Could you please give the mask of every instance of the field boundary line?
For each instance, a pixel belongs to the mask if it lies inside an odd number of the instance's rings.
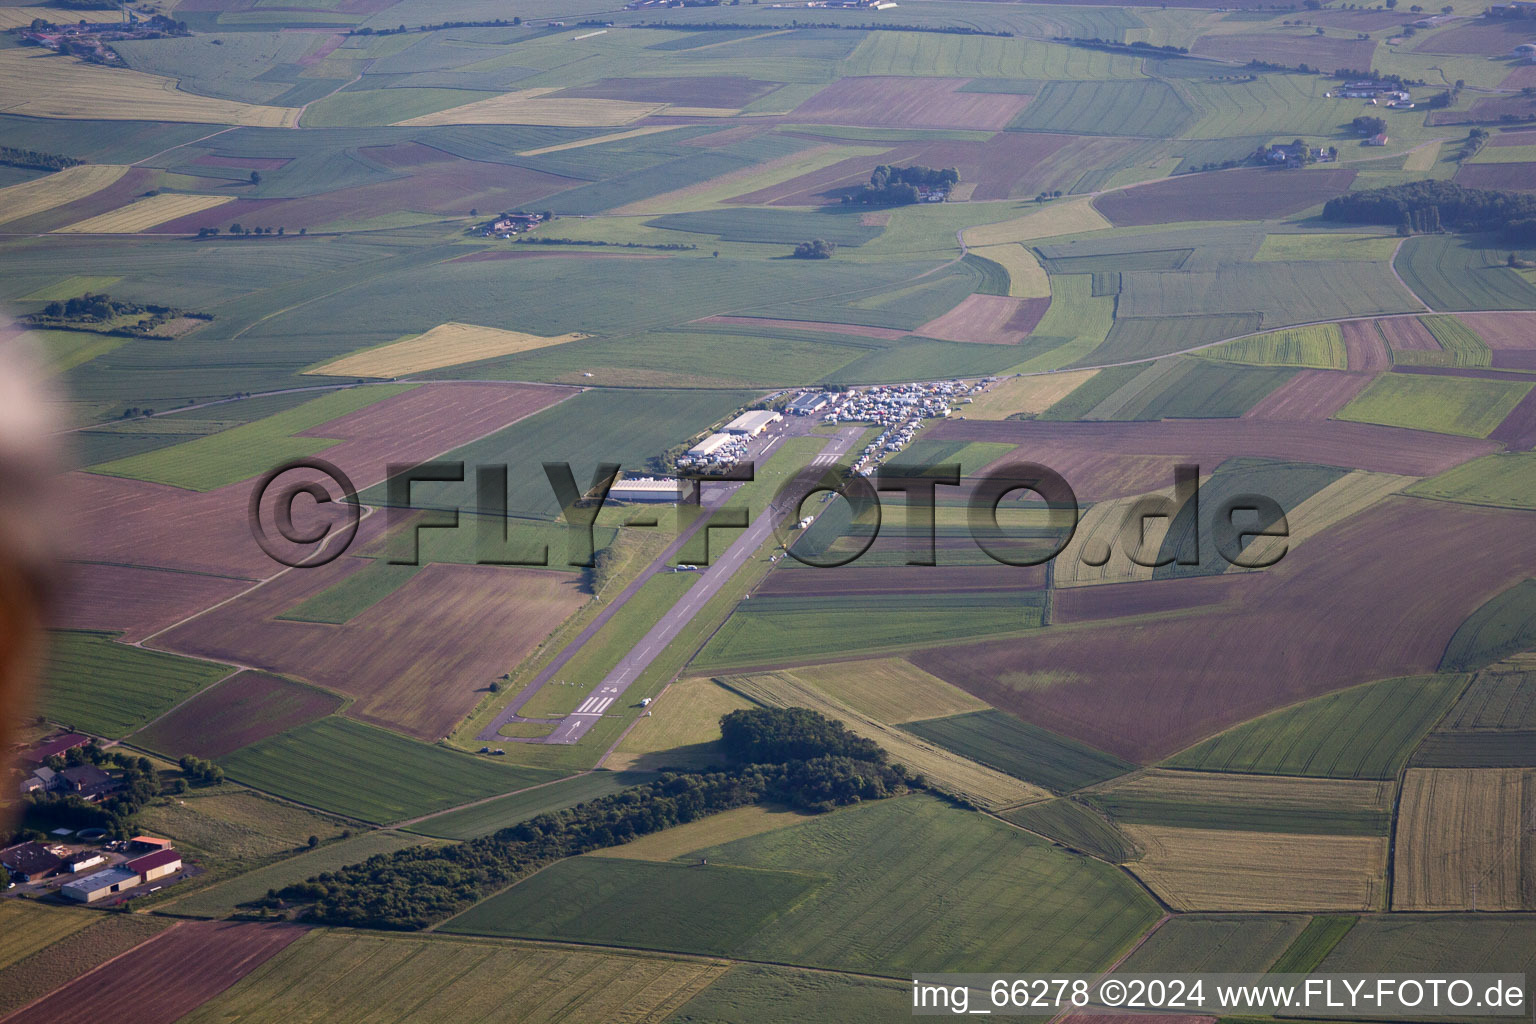
[[[495,800],[536,790],[562,782],[592,774],[599,769],[593,768],[575,772],[571,775],[500,794],[495,794],[459,805],[413,818],[394,822],[386,827],[392,830],[407,829],[411,826],[447,814],[481,805]]]
[[[1422,305],[1427,312],[1442,312],[1434,309],[1406,282],[1397,269],[1396,261],[1403,247],[1410,237],[1403,237],[1398,243],[1388,264],[1394,277],[1407,293]]]
[[[26,1004],[7,1013],[3,1019],[7,1020],[36,1005],[66,987],[93,975],[125,956],[155,941],[186,923],[186,919],[177,919],[171,926],[67,981],[59,985]],[[159,915],[145,914],[140,916],[151,917]]]

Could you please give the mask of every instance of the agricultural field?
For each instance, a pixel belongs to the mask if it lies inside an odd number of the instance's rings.
[[[999,711],[985,710],[948,717],[906,723],[905,729],[950,751],[1059,793],[1072,791],[1124,773],[1135,766],[1110,755],[1048,732]]]
[[[137,1019],[149,1024],[171,1024],[221,992],[306,933],[306,929],[291,924],[206,922],[178,922],[146,943],[105,964],[101,969],[63,986],[11,1016],[11,1020],[29,1024],[52,1021],[76,1011],[94,1016],[113,1013],[120,1000],[130,1000]]]
[[[1325,370],[1348,370],[1347,352],[1341,332],[1334,324],[1279,331],[1226,343],[1200,353],[1206,358],[1263,366],[1291,366]]]
[[[584,335],[576,334],[546,337],[466,324],[446,323],[414,338],[405,339],[344,357],[305,372],[322,376],[393,378],[416,374],[422,371],[504,357],[577,340]]]
[[[84,164],[44,177],[9,185],[0,190],[1,224],[23,219],[90,196],[110,186],[127,172],[128,167],[105,164]]]
[[[1259,973],[1271,968],[1310,928],[1310,920],[1304,915],[1275,914],[1253,915],[1224,914],[1177,915],[1163,924],[1118,969],[1126,974],[1189,971],[1229,973]]]
[[[1210,772],[1175,772],[1152,768],[1096,787],[1079,797],[1118,824],[1147,824],[1222,830],[1333,835],[1385,835],[1389,828],[1394,788],[1386,782],[1222,774]]]
[[[1457,377],[1413,375],[1393,373],[1380,376],[1337,414],[1340,419],[1476,437],[1488,437],[1531,390],[1534,384],[1511,380],[1486,380]]]
[[[1174,909],[1188,911],[1313,911],[1382,909],[1386,899],[1387,837],[1285,834],[1127,824],[1120,827],[1143,852],[1128,867]]]
[[[985,807],[998,808],[1044,799],[1049,793],[1038,785],[998,769],[980,764],[915,732],[857,711],[788,671],[773,673],[725,676],[718,681],[758,705],[770,707],[807,707],[842,723],[851,731],[875,742],[888,751],[892,760],[926,776],[934,785]],[[1082,752],[1069,748],[1063,761]]]
[[[221,762],[231,778],[261,790],[318,809],[364,821],[384,823],[440,811],[468,801],[522,789],[560,777],[558,772],[495,763],[409,740],[386,731],[333,716],[311,723],[236,751]]]
[[[189,1024],[239,1019],[260,1022],[292,1021],[325,1004],[359,1017],[397,1012],[405,1001],[417,1017],[476,1020],[507,1013],[507,993],[517,992],[517,1015],[525,1020],[663,1021],[716,981],[727,970],[725,963],[622,952],[553,948],[521,943],[492,943],[438,936],[397,936],[341,931],[314,931],[250,972],[241,981],[181,1019]]]
[[[1528,452],[1513,452],[1505,454],[1491,455],[1465,463],[1437,476],[1415,483],[1406,492],[1421,497],[1472,504],[1530,509],[1536,509],[1536,486],[1532,483],[1536,462],[1536,456]]]
[[[1536,773],[1525,769],[1414,768],[1406,772],[1396,834],[1392,904],[1394,910],[1507,910],[1536,909],[1536,856],[1528,847],[1528,819],[1536,794]]]
[[[1428,732],[1465,685],[1465,676],[1441,675],[1388,680],[1313,699],[1245,724],[1167,759],[1167,766],[1200,770],[1349,779],[1383,779],[1393,777],[1424,734]]]
[[[870,1024],[910,1014],[910,977],[936,971],[1536,970],[1536,841],[1528,834],[1536,765],[1536,251],[1529,238],[1536,131],[1498,118],[1535,112],[1536,72],[1509,53],[1528,33],[1461,2],[1447,20],[1357,5],[914,2],[801,12],[773,2],[603,10],[547,0],[180,0],[160,13],[0,7],[0,298],[45,382],[58,488],[46,498],[42,680],[5,741],[20,746],[73,728],[156,762],[164,789],[135,810],[23,801],[0,846],[112,813],[114,828],[174,840],[193,872],[114,915],[0,899],[0,1018],[180,1022],[425,1019],[672,1024]],[[922,783],[895,798],[845,802],[854,760],[788,769],[789,789],[713,815],[678,797],[674,828],[638,828],[656,791],[731,769],[721,717],[782,722],[802,707],[875,744]],[[750,480],[699,485],[700,509],[595,500],[593,475],[690,476],[682,454],[745,411],[785,412],[749,443]],[[318,540],[330,562],[290,568],[260,541],[333,523],[347,509],[300,488],[252,489],[286,460],[333,463],[358,491],[357,534]],[[1072,487],[1076,525],[1021,486],[994,503],[1003,542],[980,546],[971,525],[993,498],[984,481],[1032,463]],[[879,538],[836,496],[774,498],[799,466],[848,475],[880,492]],[[0,476],[10,485],[29,374],[5,367]],[[959,463],[959,485],[936,484],[930,566],[927,522],[894,475]],[[1413,107],[1341,95],[1370,68],[1410,89]],[[130,330],[108,301],[156,310],[156,337]],[[42,550],[12,521],[0,516],[0,554]],[[218,785],[172,767],[188,754],[220,766]],[[858,557],[835,570],[802,564],[816,553]],[[1319,160],[1276,157],[1295,138]],[[1199,500],[1173,490],[1193,465]],[[425,481],[409,466],[463,465]],[[580,497],[550,484],[566,464]]]
[[[50,718],[105,737],[121,738],[231,673],[231,667],[213,662],[194,660],[152,650],[130,647],[100,633],[66,632],[54,634],[43,686],[41,708]]]
[[[432,817],[412,826],[412,831],[431,836],[449,839],[467,839],[492,833],[538,815],[569,807],[649,781],[654,777],[653,773],[626,771],[594,771]]]
[[[1011,964],[1022,970],[1085,970],[1107,964],[1158,917],[1156,907],[1127,879],[1106,865],[1081,860],[1003,824],[945,806],[929,797],[908,797],[836,812],[802,824],[698,851],[708,862],[649,862],[583,857],[547,869],[445,925],[447,932],[570,938],[656,948],[689,946],[695,951],[859,971],[876,966],[886,971]],[[1049,904],[1007,895],[1045,889],[1055,894]],[[972,940],[959,950],[943,934],[958,926]]]
[[[730,711],[752,706],[750,702],[710,679],[699,677],[677,681],[658,697],[650,717],[642,717],[603,764],[614,770],[657,768],[673,766],[705,766],[718,760],[719,719]]]
[[[188,754],[208,759],[219,759],[234,751],[339,710],[344,701],[337,696],[269,674],[243,671],[201,692],[134,734],[134,743],[176,758]]]
[[[211,209],[233,200],[232,196],[219,196],[164,193],[139,200],[119,209],[67,225],[56,230],[63,232],[95,234],[106,233],[129,233],[147,230],[153,226]]]

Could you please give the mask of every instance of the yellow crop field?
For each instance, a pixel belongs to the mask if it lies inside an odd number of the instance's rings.
[[[1186,911],[1309,911],[1381,909],[1384,899],[1387,838],[1371,836],[1332,836],[1197,829],[1126,824],[1119,827],[1144,851],[1140,859],[1126,865],[1174,909]]]
[[[1059,373],[1014,377],[1005,379],[989,387],[964,409],[966,419],[1000,420],[1017,413],[1037,414],[1045,411],[1098,373],[1097,368]]]
[[[708,847],[801,824],[822,817],[788,808],[751,805],[726,811],[642,837],[628,844],[600,849],[587,856],[656,861],[668,861]]]
[[[96,10],[47,8],[43,7],[0,7],[0,31],[29,26],[34,19],[40,18],[55,24],[76,24],[82,20],[91,23],[105,23],[120,22],[123,16],[118,9]]]
[[[303,371],[307,374],[334,376],[392,378],[438,368],[505,356],[566,343],[586,336],[576,333],[549,337],[449,321],[422,334],[345,356],[319,367]]]
[[[1049,794],[1043,789],[981,765],[860,712],[787,672],[724,677],[725,684],[764,706],[809,708],[842,722],[850,731],[876,742],[889,753],[891,760],[927,777],[932,782],[979,805],[994,809],[1047,798]]]
[[[174,80],[123,68],[107,68],[32,49],[0,50],[0,113],[39,117],[182,122],[267,127],[295,127],[299,112],[297,108],[265,106],[181,93]]]
[[[1526,832],[1526,818],[1536,812],[1536,772],[1518,768],[1482,769],[1436,768],[1408,770],[1404,783],[1396,843],[1393,909],[1434,911],[1457,910],[1500,911],[1536,908],[1536,852],[1530,848],[1536,838]]]
[[[971,251],[1004,267],[1009,275],[1009,296],[1017,298],[1048,298],[1051,294],[1048,275],[1030,250],[1019,244],[1009,244],[974,247]]]
[[[666,109],[666,115],[671,116],[712,117],[732,117],[740,112],[738,108],[698,107],[688,106],[670,105]]]
[[[891,725],[990,709],[987,703],[899,658],[880,658],[796,668],[788,673],[876,721]]]
[[[704,181],[697,184],[631,203],[611,211],[613,215],[653,215],[700,210],[716,206],[733,197],[766,189],[854,157],[876,157],[888,152],[886,148],[829,145],[818,146]],[[765,197],[760,202],[767,203],[779,197]]]
[[[708,678],[696,677],[673,683],[652,703],[649,717],[641,717],[612,754],[604,762],[604,767],[617,770],[636,769],[674,765],[681,767],[707,765],[720,759],[715,744],[721,737],[719,719],[731,711],[752,706],[750,702]]]
[[[552,87],[542,87],[508,93],[398,122],[402,126],[429,126],[479,124],[513,124],[560,127],[600,127],[625,125],[658,111],[666,104],[593,98],[549,98],[549,94],[560,90]]]
[[[344,930],[315,930],[295,941],[234,985],[180,1019],[188,1024],[211,1024],[233,1020],[263,1024],[317,1019],[316,1007],[343,1007],[345,1020],[452,1020],[601,1021],[617,1024],[661,1024],[722,974],[729,964],[704,958],[683,959],[664,955],[542,946],[529,943],[450,938],[436,935],[386,935]]]
[[[1058,587],[1070,587],[1152,580],[1155,567],[1141,565],[1131,559],[1131,548],[1137,540],[1133,533],[1128,544],[1122,534],[1127,522],[1127,516],[1138,502],[1150,497],[1174,498],[1174,489],[1171,485],[1149,494],[1105,500],[1092,505],[1082,516],[1078,527],[1071,540],[1055,560],[1055,582]],[[1153,516],[1141,520],[1139,557],[1144,561],[1155,561],[1172,521],[1169,517]]]
[[[115,210],[56,229],[60,232],[83,233],[135,233],[172,220],[231,202],[235,197],[169,193],[157,195],[141,199]]]
[[[89,196],[116,182],[129,168],[121,165],[85,164],[0,189],[0,224],[22,219]]]
[[[1256,537],[1244,550],[1245,558],[1251,562],[1259,564],[1273,559],[1334,525],[1360,513],[1414,482],[1416,478],[1405,476],[1356,470],[1335,481],[1287,512],[1288,537]],[[1256,572],[1261,570],[1228,565],[1226,572]]]
[[[534,156],[603,144],[674,130],[680,126],[665,125],[643,127],[621,132],[518,152],[519,156]]]
[[[1061,203],[1053,203],[1019,217],[998,223],[972,227],[963,232],[964,241],[969,246],[989,246],[1107,229],[1112,226],[1093,206],[1089,198]]]

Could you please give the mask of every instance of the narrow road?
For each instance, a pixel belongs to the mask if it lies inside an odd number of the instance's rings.
[[[559,744],[574,744],[622,698],[623,694],[765,542],[787,511],[769,506],[762,511],[676,604],[641,638],[598,685],[592,694],[548,736],[528,741]],[[844,428],[831,438],[812,464],[827,465],[845,455],[865,432],[863,424]],[[494,734],[504,719],[500,718],[480,737],[507,740]]]

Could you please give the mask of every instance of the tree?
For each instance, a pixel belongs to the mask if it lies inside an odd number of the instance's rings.
[[[800,243],[795,248],[792,254],[793,258],[802,259],[829,259],[836,250],[835,244],[823,239],[816,239]]]
[[[1387,125],[1386,121],[1380,117],[1366,116],[1360,116],[1353,119],[1351,123],[1352,128],[1359,134],[1369,138],[1386,131]]]
[[[320,845],[320,841],[317,835],[310,835],[307,840],[307,846],[312,849],[316,848]]]
[[[260,172],[256,170],[252,170],[250,173],[249,178],[250,183],[254,186],[259,185],[262,179]]]
[[[1395,9],[1398,4],[1399,0],[1385,0],[1386,7],[1390,10]]]
[[[230,225],[229,232],[235,235],[242,235],[244,230],[242,226],[239,222],[235,222]]]

